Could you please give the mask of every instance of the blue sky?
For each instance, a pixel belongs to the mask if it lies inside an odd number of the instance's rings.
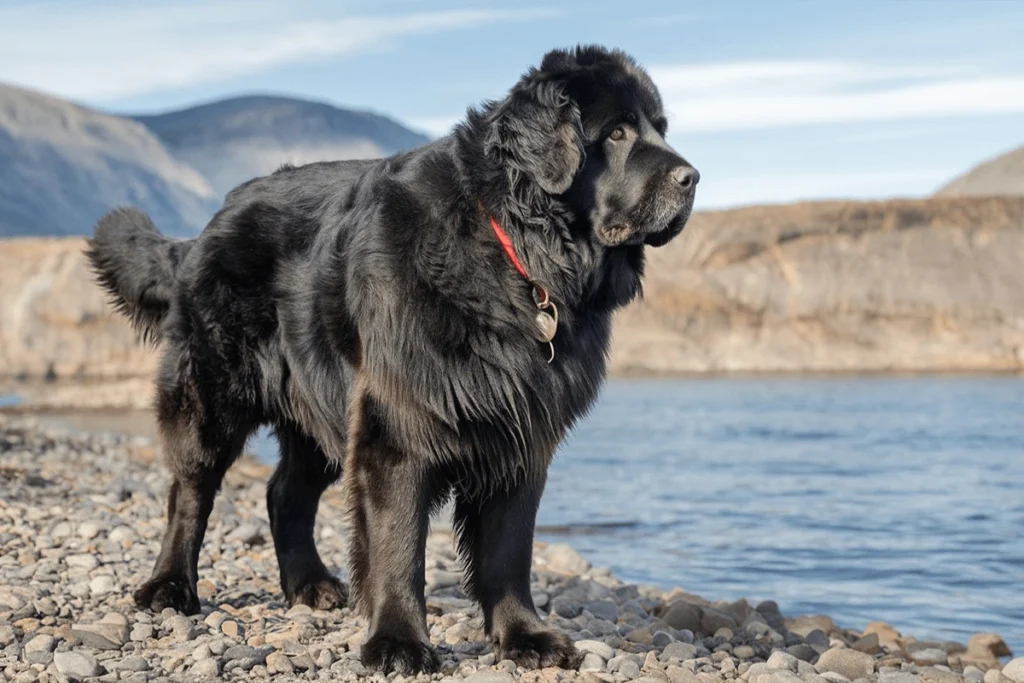
[[[296,95],[384,113],[422,130],[441,135],[472,103],[501,96],[523,71],[552,47],[592,41],[626,49],[650,70],[663,93],[670,115],[670,141],[703,172],[697,208],[814,198],[923,195],[978,162],[1024,143],[1024,3],[1011,0],[852,0],[718,2],[570,0],[562,3],[423,0],[254,0],[250,1],[0,0],[0,78],[111,111],[154,112],[239,93],[264,92]]]

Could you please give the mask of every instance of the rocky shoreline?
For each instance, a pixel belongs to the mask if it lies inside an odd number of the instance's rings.
[[[202,614],[188,618],[168,610],[156,615],[135,610],[129,590],[146,577],[159,547],[167,476],[147,439],[59,432],[0,415],[0,679],[16,681],[188,681],[219,676],[228,680],[355,680],[368,675],[357,659],[366,624],[347,610],[320,612],[301,606],[289,610],[281,596],[264,503],[265,466],[244,460],[230,472],[214,512],[200,562]],[[443,672],[416,680],[468,680],[474,683],[621,683],[635,679],[650,683],[865,683],[961,682],[1024,683],[1024,657],[1007,661],[1011,654],[998,634],[977,634],[967,644],[920,641],[878,621],[861,632],[841,628],[825,616],[784,617],[775,603],[711,602],[677,588],[669,591],[623,583],[606,570],[595,568],[567,546],[537,544],[532,591],[545,618],[570,633],[586,656],[579,671],[517,669],[513,662],[497,662],[483,636],[481,616],[459,587],[459,566],[449,531],[437,527],[429,537],[427,562],[428,622],[443,661]],[[321,553],[328,566],[343,567],[345,562],[340,491],[332,490],[322,503],[317,533]],[[372,680],[404,681],[376,674]]]

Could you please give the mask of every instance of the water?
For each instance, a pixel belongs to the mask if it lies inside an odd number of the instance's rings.
[[[625,580],[684,588],[710,599],[777,599],[785,614],[825,613],[851,629],[880,618],[917,637],[965,641],[975,631],[999,631],[1018,655],[1024,653],[1024,377],[933,377],[725,378],[611,382],[591,415],[567,441],[553,465],[539,517],[539,538],[572,544],[597,565],[608,566]],[[276,447],[265,434],[251,444],[263,458],[275,458]]]
[[[1019,655],[1024,653],[1024,378],[917,378],[721,379],[611,383],[589,420],[572,437],[553,466],[540,515],[545,539],[567,541],[599,565],[606,565],[627,580],[671,586],[678,585],[710,599],[777,599],[785,614],[824,613],[853,629],[880,618],[915,636],[965,641],[973,631],[999,631]]]
[[[681,587],[710,599],[775,599],[785,614],[825,613],[849,629],[879,618],[918,638],[965,640],[974,632],[998,631],[1018,654],[1024,653],[1024,377],[930,377],[726,378],[610,382],[594,411],[564,445],[552,468],[538,520],[540,539],[572,544],[598,566],[607,566],[626,581]],[[273,458],[276,446],[264,437],[255,444],[263,456]]]

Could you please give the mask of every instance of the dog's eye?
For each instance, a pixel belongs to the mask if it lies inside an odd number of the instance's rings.
[[[626,131],[624,126],[619,126],[613,130],[609,136],[612,141],[619,141],[626,137]]]

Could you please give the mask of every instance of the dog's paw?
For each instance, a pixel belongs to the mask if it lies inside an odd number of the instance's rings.
[[[328,610],[345,607],[348,600],[348,591],[344,584],[335,577],[327,575],[299,584],[295,589],[286,592],[289,605],[304,604],[316,610]]]
[[[168,578],[152,578],[134,592],[133,596],[138,608],[159,612],[168,607],[186,615],[196,614],[200,612],[200,605],[195,586],[185,578],[177,577]]]
[[[570,670],[578,669],[582,661],[584,653],[576,649],[571,639],[565,634],[556,630],[540,628],[532,630],[524,625],[510,628],[495,644],[495,652],[498,660],[509,659],[527,669],[536,669],[554,667]]]
[[[431,643],[392,634],[378,633],[369,638],[361,648],[361,662],[366,668],[387,673],[394,671],[404,675],[414,675],[420,673],[434,673],[440,669],[440,660]]]

